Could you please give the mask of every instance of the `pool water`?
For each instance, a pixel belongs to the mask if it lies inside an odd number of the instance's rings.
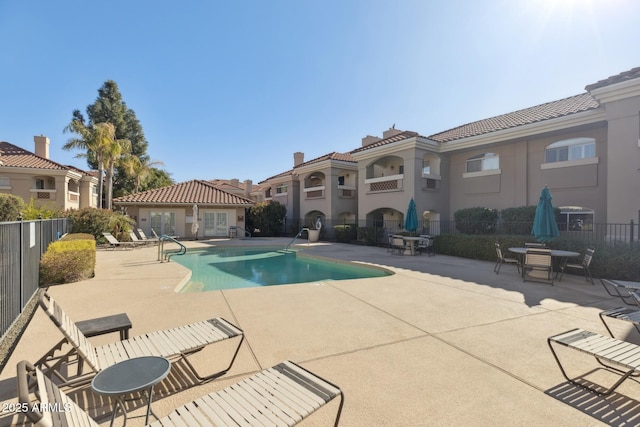
[[[350,263],[334,262],[302,255],[294,251],[273,249],[239,248],[217,248],[201,251],[189,251],[186,255],[172,257],[172,260],[190,269],[192,273],[191,280],[182,287],[179,292],[197,292],[214,290],[229,289],[334,280],[381,277],[392,274],[386,270],[362,266]]]

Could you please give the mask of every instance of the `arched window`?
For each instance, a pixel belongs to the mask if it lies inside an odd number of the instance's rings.
[[[499,169],[499,155],[492,153],[483,153],[469,158],[466,162],[466,173],[477,172],[491,170],[495,170]]]
[[[580,138],[575,138],[558,141],[547,146],[545,150],[545,162],[550,163],[583,159],[590,158],[595,158],[595,138],[579,137]]]

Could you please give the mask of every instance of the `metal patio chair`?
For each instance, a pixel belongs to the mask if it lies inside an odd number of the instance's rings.
[[[493,270],[496,274],[499,274],[502,264],[515,264],[517,268],[519,275],[521,270],[520,265],[520,260],[516,258],[509,257],[505,257],[502,251],[501,246],[499,242],[495,242],[495,246],[497,258],[497,260]]]

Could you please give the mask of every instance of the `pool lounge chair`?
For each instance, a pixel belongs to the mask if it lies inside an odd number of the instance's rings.
[[[149,425],[153,427],[170,426],[221,425],[295,425],[340,395],[340,401],[334,425],[338,425],[345,398],[340,388],[290,361],[286,361],[247,378],[218,392],[208,394],[180,407]],[[17,364],[17,379],[20,408],[27,408],[24,412],[29,420],[36,426],[76,426],[99,427],[96,422],[36,367],[24,360]],[[38,401],[31,399],[32,394]]]
[[[153,242],[151,241],[147,241],[139,239],[137,235],[132,231],[130,231],[129,234],[131,239],[133,243],[146,246],[153,245]]]
[[[102,232],[103,236],[107,239],[107,249],[117,249],[118,247],[122,247],[126,249],[134,249],[135,247],[140,245],[140,243],[136,243],[132,241],[130,242],[122,242],[117,240],[111,233],[107,232]]]
[[[159,244],[159,238],[157,237],[147,237],[143,230],[141,228],[137,228],[136,231],[140,240],[143,241],[151,242],[155,244]]]
[[[609,395],[621,384],[627,379],[640,373],[640,346],[635,344],[619,340],[582,329],[573,329],[548,338],[548,345],[564,378],[572,384],[602,396]],[[581,376],[570,378],[553,345],[572,349],[593,356],[598,363],[608,371],[619,374],[620,378],[610,387],[606,389],[596,384],[590,385],[583,379],[578,380]]]
[[[228,371],[234,362],[244,338],[243,331],[223,318],[215,318],[185,325],[171,329],[151,332],[127,339],[100,346],[94,346],[54,300],[46,292],[41,295],[39,304],[63,335],[64,339],[34,364],[49,376],[58,378],[61,386],[80,384],[88,382],[100,371],[123,360],[144,356],[161,356],[170,359],[182,358],[195,377],[202,381],[219,377]],[[199,374],[189,360],[189,356],[203,349],[208,345],[231,338],[238,338],[238,344],[228,367],[218,372],[205,376]],[[74,363],[78,364],[74,374],[69,366]],[[88,372],[84,372],[84,364],[89,367]],[[61,351],[64,346],[66,352]]]

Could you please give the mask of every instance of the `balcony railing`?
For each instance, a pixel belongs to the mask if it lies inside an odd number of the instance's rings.
[[[305,198],[308,199],[312,199],[323,198],[324,196],[325,186],[316,186],[312,187],[304,188],[303,191],[305,194]]]
[[[397,191],[403,189],[403,175],[394,175],[386,177],[381,177],[365,179],[365,183],[368,187],[369,192],[378,192]]]

